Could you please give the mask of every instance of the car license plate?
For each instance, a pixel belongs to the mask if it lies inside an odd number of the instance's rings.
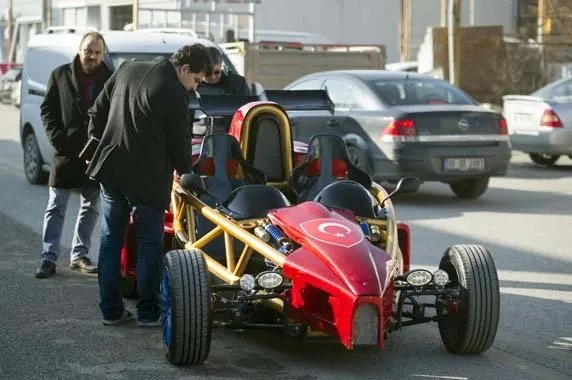
[[[485,158],[448,158],[444,160],[444,170],[449,171],[483,171],[485,168]]]
[[[530,122],[532,118],[532,114],[516,113],[514,114],[513,115],[513,122],[516,124],[521,124],[525,123]]]

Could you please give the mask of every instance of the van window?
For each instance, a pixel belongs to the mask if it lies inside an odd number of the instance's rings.
[[[139,60],[151,60],[159,56],[167,58],[171,57],[172,53],[133,53],[123,52],[121,53],[110,53],[111,62],[113,66],[113,70],[119,67],[123,62],[134,59]],[[234,66],[230,62],[227,56],[223,53],[223,70],[234,70]]]
[[[114,70],[120,66],[120,65],[126,61],[137,60],[143,60],[141,61],[151,60],[159,56],[162,56],[168,58],[172,55],[168,53],[111,53],[110,56],[112,65]]]
[[[52,50],[48,51],[44,49],[37,48],[35,49],[30,49],[27,53],[25,65],[25,69],[29,78],[33,81],[44,84],[47,84],[51,72],[57,67],[64,64],[71,63],[71,59],[67,54],[56,52]]]

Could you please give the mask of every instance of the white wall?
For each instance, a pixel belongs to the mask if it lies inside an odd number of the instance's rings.
[[[325,36],[336,43],[353,44],[382,44],[387,46],[389,55],[394,55],[398,40],[398,21],[394,18],[399,11],[399,1],[395,0],[263,0],[261,4],[256,6],[256,28],[268,30],[284,30],[317,33]]]
[[[286,30],[317,33],[325,36],[337,43],[355,44],[381,44],[386,45],[388,62],[399,61],[399,34],[400,0],[262,0],[262,3],[256,6],[256,29]],[[515,23],[515,4],[517,0],[475,0],[476,25],[503,25],[505,34],[512,33]],[[412,29],[411,43],[412,47],[411,56],[414,61],[419,46],[428,27],[440,25],[440,0],[413,0]],[[462,23],[469,26],[470,0],[463,0],[462,13]]]

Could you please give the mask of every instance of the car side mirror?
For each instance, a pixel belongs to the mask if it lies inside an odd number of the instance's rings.
[[[383,207],[385,202],[390,199],[395,195],[399,194],[412,193],[417,192],[420,186],[420,182],[419,178],[415,177],[404,177],[399,180],[394,190],[382,201],[381,206]]]

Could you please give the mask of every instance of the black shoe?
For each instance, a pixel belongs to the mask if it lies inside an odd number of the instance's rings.
[[[56,272],[56,264],[52,262],[44,260],[43,259],[41,266],[37,269],[35,273],[35,277],[40,279],[52,277]]]
[[[96,265],[93,265],[90,259],[86,257],[82,257],[82,258],[75,260],[71,262],[70,267],[71,270],[80,271],[80,272],[93,274],[97,273],[98,269]]]

